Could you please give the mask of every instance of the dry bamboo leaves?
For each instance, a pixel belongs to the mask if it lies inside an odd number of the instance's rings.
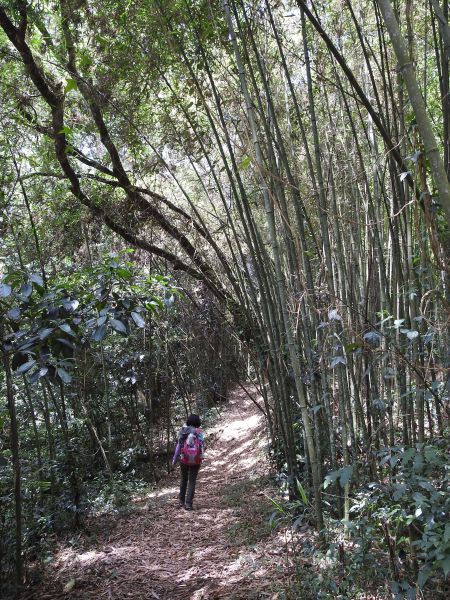
[[[241,390],[237,389],[221,419],[209,436],[215,442],[209,446],[207,459],[200,472],[195,500],[195,512],[180,511],[177,505],[177,472],[171,474],[153,496],[142,502],[130,516],[106,521],[97,542],[90,543],[88,539],[81,540],[76,549],[61,545],[54,564],[48,569],[43,585],[25,597],[46,600],[74,598],[78,600],[141,600],[145,599],[170,600],[187,600],[239,598],[276,598],[276,589],[283,589],[283,546],[275,553],[278,542],[264,537],[258,542],[262,520],[252,508],[274,493],[268,484],[262,489],[253,482],[267,480],[268,465],[261,450],[264,439],[262,416]],[[233,464],[223,464],[223,444],[230,444]],[[250,547],[244,537],[251,536],[256,542]]]

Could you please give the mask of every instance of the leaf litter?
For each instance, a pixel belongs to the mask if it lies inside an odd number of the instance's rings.
[[[171,472],[149,496],[136,502],[130,515],[92,518],[92,528],[98,530],[97,536],[89,536],[89,522],[75,549],[66,541],[60,543],[53,562],[47,566],[42,581],[23,595],[23,600],[54,600],[75,598],[79,600],[217,600],[222,599],[275,600],[286,596],[280,592],[292,574],[282,539],[268,527],[267,508],[260,502],[278,494],[269,480],[270,466],[265,456],[266,439],[263,416],[241,388],[234,390],[215,427],[207,431],[207,454],[198,477],[193,512],[178,508],[178,468]]]

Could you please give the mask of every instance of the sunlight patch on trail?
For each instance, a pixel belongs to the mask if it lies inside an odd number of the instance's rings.
[[[109,547],[105,550],[91,550],[83,552],[77,552],[73,549],[65,550],[59,553],[56,558],[56,562],[65,566],[70,566],[72,563],[77,562],[87,567],[93,565],[106,559],[110,556],[127,556],[130,551],[130,546],[124,546],[122,547]]]
[[[178,489],[178,487],[174,486],[170,486],[172,487],[163,487],[155,489],[154,491],[146,495],[146,499],[158,498],[161,496],[166,496],[170,494],[171,495],[177,493]]]
[[[247,430],[250,432],[258,425],[261,420],[261,416],[257,414],[246,418],[238,420],[233,421],[226,425],[224,432],[222,436],[223,441],[229,441],[234,439],[240,435]]]
[[[159,485],[138,498],[133,498],[133,514],[107,521],[84,547],[67,548],[59,554],[53,566],[57,577],[47,582],[52,592],[43,596],[47,600],[56,600],[70,576],[76,581],[78,600],[143,600],[150,597],[165,600],[219,600],[257,598],[255,588],[262,591],[261,599],[269,597],[265,591],[272,588],[275,571],[279,566],[279,557],[273,557],[268,548],[260,496],[264,493],[260,487],[267,478],[270,466],[264,456],[267,440],[263,417],[251,402],[238,391],[234,393],[215,427],[207,431],[207,450],[206,459],[200,471],[193,512],[179,509],[179,469],[174,469]],[[250,546],[246,536],[252,536]]]

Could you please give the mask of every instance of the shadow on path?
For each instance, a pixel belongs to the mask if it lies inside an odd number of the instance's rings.
[[[81,540],[82,548],[62,547],[57,552],[55,562],[49,567],[42,584],[23,598],[29,600],[75,599],[80,600],[147,600],[254,599],[275,598],[274,589],[280,576],[275,574],[279,566],[266,552],[266,540],[271,534],[268,522],[271,504],[267,496],[274,493],[268,479],[269,466],[264,457],[265,436],[262,416],[241,390],[235,390],[218,423],[206,435],[215,442],[207,450],[207,457],[200,470],[194,504],[195,510],[191,512],[178,508],[178,469],[166,478],[159,488],[147,497],[145,506],[137,506],[130,516],[100,521],[98,537],[94,540]]]

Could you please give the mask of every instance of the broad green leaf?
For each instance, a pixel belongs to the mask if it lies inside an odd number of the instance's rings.
[[[107,328],[105,323],[104,323],[99,327],[98,327],[92,336],[93,341],[102,341],[106,334]]]
[[[35,274],[31,274],[29,278],[30,282],[35,284],[40,287],[43,287],[44,285],[43,279],[41,275],[34,273]]]
[[[64,134],[65,136],[69,136],[72,134],[72,130],[71,128],[67,126],[63,126],[63,128],[59,131],[57,132],[60,134]]]
[[[415,448],[408,448],[403,452],[402,459],[402,464],[404,465],[416,455],[416,451]]]
[[[431,573],[431,569],[426,567],[425,567],[421,569],[420,569],[418,577],[417,582],[418,587],[422,588],[425,584],[427,581]]]
[[[54,329],[52,328],[46,328],[39,330],[38,335],[41,340],[44,340],[49,337],[50,334],[52,333]]]
[[[21,314],[21,313],[20,309],[16,307],[8,311],[6,314],[7,317],[12,320],[17,320],[20,318]]]
[[[389,461],[391,468],[394,468],[396,466],[400,459],[400,457],[396,455],[392,456],[391,456]]]
[[[343,488],[348,484],[351,479],[353,471],[353,466],[346,466],[341,469],[340,470],[340,474],[339,481],[342,488]]]
[[[389,455],[384,456],[379,463],[379,465],[380,467],[386,464],[386,463],[390,461],[391,455],[387,454]]]
[[[443,570],[445,578],[446,577],[447,577],[450,571],[450,556],[446,556],[442,561],[441,559],[440,564]]]
[[[151,300],[153,301],[146,302],[145,305],[146,309],[151,311],[154,312],[160,308],[161,308],[161,302],[157,302],[156,300]]]
[[[251,163],[251,159],[249,156],[245,156],[241,161],[238,166],[239,170],[244,170],[248,169]]]
[[[22,298],[29,298],[32,292],[32,288],[31,284],[27,282],[22,285],[20,289],[20,294]]]
[[[68,382],[69,384],[72,380],[72,376],[64,369],[60,367],[57,368],[57,373],[62,382],[67,384]]]
[[[329,472],[326,476],[324,480],[324,484],[323,484],[325,489],[337,480],[340,474],[340,473],[339,469],[335,471]]]
[[[423,462],[424,464],[423,455],[419,452],[417,452],[413,463],[414,471],[417,473],[421,472],[423,468]]]
[[[37,382],[40,378],[44,377],[48,372],[48,368],[47,367],[43,367],[37,369],[32,373],[27,376],[28,378],[29,383],[33,384]]]
[[[444,542],[448,542],[450,539],[450,523],[446,523],[444,533],[444,537],[443,535]]]
[[[414,163],[418,163],[417,162],[422,153],[421,151],[417,151],[412,155],[406,157],[405,160],[405,161],[410,160],[414,162]]]
[[[146,327],[145,326],[145,322],[143,318],[136,312],[131,312],[131,316],[133,320],[137,327],[142,328]]]
[[[127,332],[127,330],[125,324],[121,321],[117,319],[111,319],[110,323],[113,328],[114,329],[118,332],[126,334]]]
[[[83,49],[80,52],[79,65],[82,70],[88,69],[91,65],[92,61],[91,57],[86,54],[87,50]]]
[[[19,366],[15,372],[17,374],[24,374],[28,371],[36,364],[36,360],[32,360],[28,361],[23,364]]]
[[[378,332],[374,331],[370,331],[366,333],[365,333],[363,337],[364,340],[371,344],[376,344],[380,342],[381,336]]]
[[[407,490],[407,486],[403,484],[395,484],[394,487],[393,499],[396,501],[400,500],[404,495]]]
[[[30,351],[35,347],[37,342],[40,342],[39,336],[33,336],[33,337],[23,340],[20,344],[19,342],[17,349],[21,351],[19,352],[25,353],[26,351]]]
[[[63,323],[59,325],[59,329],[72,336],[73,338],[75,335],[75,334],[71,328],[67,323]]]
[[[130,281],[133,275],[131,271],[130,270],[123,267],[118,267],[116,271],[117,275],[128,281],[129,279]]]
[[[5,283],[0,283],[0,297],[5,298],[7,297],[11,294],[12,290],[11,286]]]
[[[419,492],[415,492],[412,496],[413,500],[420,505],[425,504],[427,504],[427,499],[424,495]]]
[[[79,305],[79,301],[77,300],[71,300],[70,298],[62,299],[62,303],[64,307],[67,311],[71,312],[75,311],[78,307]]]
[[[435,488],[431,482],[426,480],[420,480],[418,483],[420,487],[430,492],[434,492],[436,491]]]
[[[40,378],[39,375],[40,369],[36,369],[36,370],[29,374],[28,377],[28,381],[31,385],[32,384],[36,383],[39,379]]]
[[[419,336],[419,332],[416,330],[410,330],[407,334],[408,339],[412,340],[418,337]]]
[[[66,85],[64,89],[64,93],[66,94],[72,90],[76,90],[78,87],[76,82],[72,79],[68,79]]]

